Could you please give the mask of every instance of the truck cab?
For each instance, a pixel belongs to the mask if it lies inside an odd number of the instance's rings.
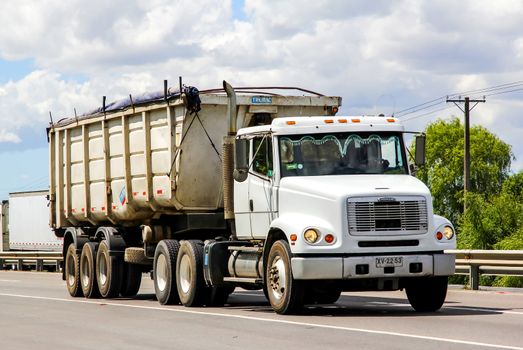
[[[433,311],[440,308],[445,298],[448,276],[454,273],[454,256],[443,252],[448,249],[455,249],[456,243],[454,228],[448,220],[433,213],[431,196],[428,187],[410,173],[404,135],[405,131],[398,119],[372,116],[350,117],[336,116],[277,118],[269,125],[239,129],[237,137],[237,173],[245,174],[234,178],[234,208],[237,239],[242,240],[262,240],[267,248],[273,242],[280,241],[280,250],[287,250],[270,262],[270,249],[265,253],[266,279],[274,281],[267,283],[269,299],[278,312],[278,304],[291,304],[294,299],[305,300],[306,296],[287,296],[285,290],[314,290],[326,285],[335,294],[342,290],[393,290],[405,288],[413,308],[424,311]],[[294,305],[283,305],[280,311],[284,311]]]

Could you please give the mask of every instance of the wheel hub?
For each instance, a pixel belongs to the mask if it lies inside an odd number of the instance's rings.
[[[90,282],[89,279],[90,279],[89,272],[89,264],[87,260],[87,259],[81,262],[83,262],[83,263],[81,267],[81,277],[82,285],[86,287],[88,286]]]
[[[286,276],[285,265],[281,257],[276,257],[273,262],[269,270],[269,280],[270,290],[273,296],[276,300],[280,300],[285,292],[286,284]]]
[[[156,267],[156,284],[159,290],[163,292],[166,288],[167,284],[168,276],[167,261],[164,254],[160,254],[158,257]]]
[[[189,291],[191,286],[192,274],[191,265],[189,256],[185,254],[181,257],[179,272],[178,270],[180,281],[180,286],[183,292],[183,293],[187,294]]]
[[[68,255],[67,264],[67,279],[68,283],[70,286],[74,285],[75,281],[75,260],[71,253]]]
[[[108,277],[108,268],[107,264],[106,257],[103,253],[100,257],[99,266],[99,280],[101,285],[106,285]]]

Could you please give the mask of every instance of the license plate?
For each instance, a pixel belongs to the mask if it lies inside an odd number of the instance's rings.
[[[377,268],[390,267],[399,267],[403,266],[403,257],[377,257],[375,258],[376,266]]]

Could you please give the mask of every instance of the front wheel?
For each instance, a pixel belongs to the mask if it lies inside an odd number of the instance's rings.
[[[418,312],[435,312],[441,308],[445,300],[447,292],[448,278],[447,276],[438,276],[440,277],[418,278],[409,280],[409,281],[405,288],[408,299],[412,307]]]
[[[290,255],[291,256],[289,244],[283,240],[279,240],[274,243],[270,249],[266,269],[266,282],[268,298],[271,305],[275,312],[279,314],[290,314],[299,312],[302,309],[304,301],[304,289],[302,283],[294,279],[292,275]]]

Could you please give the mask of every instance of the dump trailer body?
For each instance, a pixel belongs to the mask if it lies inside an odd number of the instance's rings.
[[[104,108],[88,115],[64,120],[52,126],[48,131],[50,146],[50,194],[51,224],[53,228],[112,225],[127,226],[136,226],[161,217],[191,213],[219,212],[223,210],[222,154],[221,146],[223,137],[227,134],[227,97],[218,91],[199,94],[201,102],[199,111],[188,107],[186,95],[174,94],[111,110]],[[239,94],[237,103],[238,127],[251,126],[277,117],[294,116],[332,115],[341,103],[340,97],[310,96],[294,96]]]
[[[8,237],[10,250],[47,251],[62,251],[63,241],[55,235],[49,226],[48,199],[47,201],[48,190],[41,191],[34,191],[10,193],[8,210],[5,214],[8,219]]]

